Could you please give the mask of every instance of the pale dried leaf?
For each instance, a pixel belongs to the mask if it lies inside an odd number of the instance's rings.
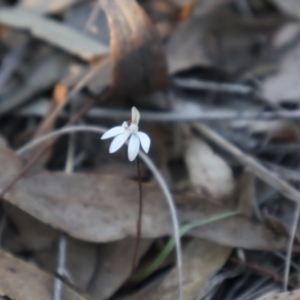
[[[274,104],[279,104],[280,101],[286,100],[291,101],[299,101],[300,93],[300,87],[299,83],[300,79],[300,58],[299,54],[300,48],[300,43],[299,43],[285,54],[280,62],[279,67],[277,73],[266,78],[267,79],[263,82],[262,89],[263,96]]]
[[[51,227],[41,222],[19,209],[7,203],[3,203],[4,209],[6,214],[16,227],[18,231],[18,240],[21,244],[26,250],[34,250],[36,251],[50,247],[51,247],[55,240],[57,240],[59,236],[59,232],[55,230]]]
[[[66,268],[74,286],[78,287],[80,290],[85,291],[93,275],[95,268],[97,264],[97,246],[96,244],[79,241],[68,237],[68,243],[66,255]],[[57,243],[52,248],[37,252],[36,251],[35,258],[39,266],[43,269],[47,271],[51,274],[54,274],[56,270],[57,256]]]
[[[76,238],[94,242],[104,242],[116,240],[126,237],[136,237],[136,223],[138,207],[138,196],[137,183],[128,179],[94,174],[67,174],[60,172],[43,172],[38,174],[28,175],[16,184],[5,197],[6,200],[46,224],[63,231]],[[211,240],[221,244],[252,249],[263,249],[267,250],[282,249],[286,248],[286,239],[277,237],[270,231],[258,223],[241,216],[236,216],[192,230],[189,234]],[[142,234],[144,238],[154,238],[172,234],[171,220],[169,210],[161,190],[155,185],[143,183],[143,199],[145,203],[143,213],[143,230]],[[195,196],[184,194],[175,197],[178,207],[178,211],[182,221],[187,222],[206,218],[232,209],[232,208]],[[7,149],[0,149],[0,159],[5,167],[0,169],[0,183],[7,182],[8,174],[15,175],[19,164],[18,159]]]
[[[120,288],[123,283],[127,280],[131,273],[132,261],[135,245],[135,239],[126,239],[110,243],[100,244],[98,247],[99,261],[98,270],[96,270],[95,277],[92,285],[89,290],[89,294],[97,300],[105,300],[112,296],[114,292]],[[141,241],[138,255],[140,259],[149,248],[153,240],[142,239]]]
[[[300,289],[299,289],[297,290],[296,290],[289,292],[277,294],[274,294],[267,296],[262,297],[256,300],[299,300],[300,298]]]
[[[216,200],[220,200],[228,198],[232,194],[234,187],[234,181],[230,167],[227,164],[220,156],[214,153],[207,143],[199,139],[192,139],[187,141],[185,156],[185,160],[189,174],[191,184],[196,193],[203,197],[205,197]]]
[[[26,9],[18,8],[1,8],[0,13],[0,22],[8,26],[24,30],[29,30],[32,34],[34,36],[63,49],[85,60],[91,60],[109,53],[109,47],[83,34],[78,32],[63,24],[38,14]]]
[[[272,0],[282,11],[283,12],[289,15],[294,16],[299,18],[300,16],[300,2],[297,0]]]
[[[25,262],[1,250],[0,251],[0,296],[6,296],[10,299],[17,300],[40,300],[42,295],[43,300],[53,300],[53,278],[36,267]],[[64,286],[64,290],[62,300],[82,300],[87,299],[66,286]]]
[[[210,278],[215,272],[221,268],[228,258],[232,250],[231,248],[222,246],[200,239],[193,239],[184,250],[183,254],[184,264],[184,268],[183,272],[184,276],[184,300],[195,300],[201,293]],[[155,300],[172,300],[176,299],[177,293],[177,279],[176,270],[174,269],[167,275],[159,285],[153,285],[132,296],[125,298],[127,300],[136,300],[140,299]]]
[[[39,13],[54,13],[59,12],[76,3],[82,0],[21,0],[18,5],[19,7],[29,9]]]

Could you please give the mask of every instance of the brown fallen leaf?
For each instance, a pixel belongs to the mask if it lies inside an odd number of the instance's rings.
[[[115,88],[119,90],[123,94],[138,94],[150,92],[154,90],[166,89],[168,80],[166,63],[165,58],[159,38],[149,18],[144,11],[135,0],[100,0],[102,7],[106,13],[111,34],[111,56],[114,63],[113,80]]]
[[[1,250],[0,251],[0,296],[7,297],[14,300],[42,300],[52,300],[53,298],[53,278],[49,275],[34,266],[27,263]],[[73,290],[66,286],[64,288],[62,300],[83,300],[87,298],[77,293]]]
[[[66,174],[62,172],[43,172],[36,174],[28,175],[17,183],[5,197],[8,202],[18,207],[39,220],[78,239],[94,242],[105,242],[117,240],[126,237],[135,237],[136,231],[136,216],[138,209],[138,191],[136,182],[124,178],[94,174]],[[262,249],[267,250],[282,249],[286,248],[286,238],[278,238],[269,230],[262,225],[241,215],[233,217],[209,224],[203,227],[192,230],[189,235],[200,237],[225,245],[253,249]],[[173,234],[169,210],[161,190],[155,185],[145,183],[143,187],[144,205],[143,218],[143,238],[153,238]],[[183,223],[206,218],[233,209],[227,206],[195,196],[187,194],[182,194],[175,197],[180,218]],[[17,157],[7,148],[0,149],[0,159],[4,167],[0,169],[0,186],[20,170],[20,163]]]
[[[184,273],[184,300],[193,300],[198,298],[210,278],[215,272],[221,268],[228,258],[232,250],[230,247],[221,246],[201,239],[193,239],[184,250],[183,254],[184,266],[183,275]],[[141,292],[125,298],[123,299],[130,300],[146,299],[149,300],[171,300],[176,299],[177,291],[176,270],[172,270],[162,281],[145,288]]]

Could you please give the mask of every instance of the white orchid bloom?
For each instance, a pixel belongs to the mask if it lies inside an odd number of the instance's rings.
[[[137,109],[134,106],[132,109],[131,120],[126,122],[126,121],[120,126],[114,127],[109,130],[103,134],[101,138],[102,140],[114,137],[109,149],[109,153],[113,153],[120,149],[125,142],[130,138],[128,148],[128,157],[130,161],[133,161],[137,156],[141,145],[144,152],[148,153],[150,146],[151,142],[149,137],[146,133],[138,131],[138,126],[140,115]]]

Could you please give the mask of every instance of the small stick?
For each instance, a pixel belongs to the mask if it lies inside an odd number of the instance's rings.
[[[57,276],[55,277],[54,284],[54,289],[53,300],[61,300],[61,298],[63,287],[63,283],[61,279],[65,274],[66,257],[67,251],[67,238],[65,234],[61,234],[59,241],[58,248],[58,255],[57,272],[56,270]]]
[[[138,180],[139,194],[139,206],[137,224],[137,230],[136,241],[133,259],[131,275],[133,272],[136,266],[138,258],[138,252],[141,238],[142,226],[142,219],[143,203],[142,186],[142,182],[140,164],[140,159],[138,155],[136,159],[137,171]]]

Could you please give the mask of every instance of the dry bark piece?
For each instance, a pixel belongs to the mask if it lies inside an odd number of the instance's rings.
[[[193,239],[184,250],[183,254],[184,266],[183,275],[184,273],[184,300],[192,300],[197,299],[212,275],[221,268],[228,258],[232,250],[231,248],[222,246],[200,239]],[[155,300],[159,299],[162,300],[171,300],[176,299],[177,293],[176,270],[172,270],[162,281],[159,286],[155,285],[150,287],[147,287],[140,292],[132,296],[124,298],[127,300],[136,300],[140,299]]]
[[[1,250],[0,251],[0,296],[6,296],[11,299],[16,300],[41,300],[41,296],[43,300],[53,300],[53,278],[36,267],[9,254]],[[64,287],[62,300],[82,300],[87,299],[65,285]]]
[[[63,24],[23,8],[1,8],[0,13],[0,23],[16,28],[24,30],[29,30],[32,34],[34,36],[61,48],[70,53],[79,57],[84,60],[91,60],[108,54],[110,50],[108,46],[85,35],[76,31],[69,27]]]
[[[231,196],[234,188],[234,180],[232,175],[232,171],[225,161],[218,155],[214,153],[207,143],[199,139],[189,139],[187,143],[184,157],[186,162],[191,184],[196,193],[203,197],[216,200],[223,200]]]
[[[137,4],[135,0],[99,0],[107,16],[111,35],[111,56],[114,63],[113,81],[115,88],[119,90],[123,94],[135,94],[146,93],[155,90],[166,89],[168,80],[167,71],[165,58],[160,41],[149,18],[141,7]]]

